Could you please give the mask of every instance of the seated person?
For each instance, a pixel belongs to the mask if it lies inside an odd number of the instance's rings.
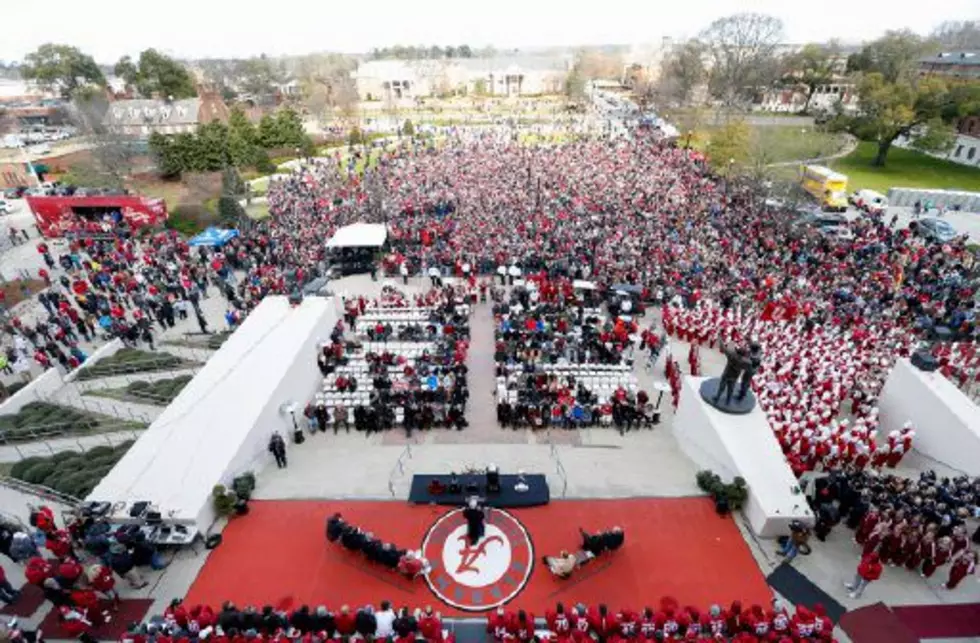
[[[542,560],[552,574],[561,578],[566,579],[570,577],[579,564],[578,557],[563,549],[558,556],[545,556]],[[592,554],[586,552],[582,552],[587,556],[586,560],[593,558]]]
[[[448,488],[450,494],[458,494],[462,492],[462,487],[459,481],[455,472],[452,472]]]
[[[347,530],[341,535],[341,542],[344,547],[351,551],[362,551],[367,541],[365,536],[357,527],[348,526]]]
[[[429,568],[428,562],[415,551],[407,551],[398,562],[397,569],[400,573],[408,578],[413,579],[428,572]]]
[[[326,535],[329,542],[336,542],[343,534],[347,526],[338,511],[330,517],[327,522]]]
[[[447,490],[446,485],[441,482],[438,478],[431,480],[428,486],[428,492],[433,495],[440,495],[444,494]]]
[[[614,551],[618,549],[623,545],[625,537],[623,530],[619,527],[615,526],[611,530],[597,534],[590,534],[580,529],[583,539],[582,548],[596,556],[608,551]]]

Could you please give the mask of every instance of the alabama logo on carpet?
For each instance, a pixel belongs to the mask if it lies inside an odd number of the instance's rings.
[[[429,561],[431,568],[426,580],[432,592],[445,603],[460,610],[477,612],[491,610],[515,598],[526,586],[531,576],[534,560],[533,545],[524,527],[514,516],[500,509],[491,509],[486,519],[484,536],[473,546],[467,538],[467,525],[461,508],[441,516],[429,529],[422,544],[423,556]]]

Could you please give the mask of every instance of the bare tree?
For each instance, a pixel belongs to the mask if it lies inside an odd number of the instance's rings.
[[[656,92],[659,98],[666,103],[685,104],[690,102],[697,87],[703,83],[706,76],[705,59],[706,49],[704,44],[696,40],[690,40],[668,52],[661,62],[660,76],[657,83]]]
[[[969,20],[967,21],[950,21],[944,22],[937,27],[932,34],[932,39],[944,48],[960,50],[973,50],[980,49],[980,20]]]
[[[776,50],[783,33],[783,24],[778,18],[756,13],[741,13],[716,20],[702,33],[700,39],[705,43],[711,66],[709,77],[709,89],[714,97],[730,107],[753,97],[758,90],[771,84],[777,73]]]
[[[89,187],[123,188],[128,180],[137,169],[138,160],[146,155],[140,148],[135,138],[106,125],[104,120],[108,106],[108,101],[102,92],[94,91],[81,95],[77,95],[73,103],[74,122],[80,133],[88,139],[90,146],[87,157],[71,168],[72,182]]]

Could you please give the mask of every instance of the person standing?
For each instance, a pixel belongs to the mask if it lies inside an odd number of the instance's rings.
[[[882,567],[877,553],[873,552],[862,558],[858,566],[854,579],[852,583],[845,583],[845,587],[850,590],[849,597],[853,599],[859,599],[869,584],[879,579],[882,573]]]
[[[463,513],[467,523],[467,536],[471,545],[475,545],[483,537],[485,528],[484,521],[484,510],[480,507],[479,500],[475,497],[471,497],[468,501],[468,505]]]
[[[287,467],[286,446],[284,440],[279,432],[274,432],[270,440],[268,448],[275,458],[277,466],[281,469]]]
[[[962,552],[954,559],[950,568],[948,581],[942,586],[946,589],[950,590],[955,589],[966,576],[975,573],[978,559],[978,555],[976,551],[971,551],[967,550]]]
[[[1,600],[9,605],[15,603],[20,596],[20,591],[14,588],[8,580],[4,569],[0,566],[0,600]]]

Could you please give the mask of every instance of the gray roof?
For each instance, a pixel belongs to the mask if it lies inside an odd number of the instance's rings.
[[[147,99],[121,100],[111,104],[106,112],[104,121],[106,125],[125,126],[160,125],[197,125],[201,102],[200,98],[191,98],[167,102],[163,100]]]
[[[953,52],[941,52],[932,56],[922,58],[920,62],[927,63],[938,64],[961,65],[980,65],[980,51],[957,51]]]

